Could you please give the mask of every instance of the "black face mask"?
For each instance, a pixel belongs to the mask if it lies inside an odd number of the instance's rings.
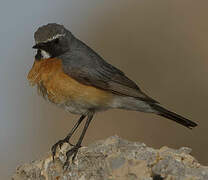
[[[37,45],[33,46],[34,49],[38,49],[36,56],[35,56],[37,60],[43,58],[41,54],[41,50],[43,50],[50,54],[51,58],[56,57],[60,55],[64,52],[64,48],[63,50],[61,43],[60,45],[59,39],[54,39],[53,41],[36,44]]]
[[[38,49],[36,55],[35,56],[35,60],[39,60],[43,58],[42,57],[41,51],[42,50]]]

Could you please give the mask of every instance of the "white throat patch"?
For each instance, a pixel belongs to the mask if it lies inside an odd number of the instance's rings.
[[[51,57],[50,54],[43,50],[41,50],[41,54],[43,59],[47,59]]]

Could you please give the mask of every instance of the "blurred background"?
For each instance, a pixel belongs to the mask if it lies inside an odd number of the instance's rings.
[[[128,111],[114,110],[96,115],[89,128],[83,144],[86,145],[99,139],[103,139],[116,134],[131,141],[139,141],[156,148],[166,145],[173,148],[178,148],[182,146],[187,146],[193,149],[192,153],[203,165],[208,165],[208,143],[207,139],[208,131],[207,111],[208,91],[207,77],[208,73],[208,20],[208,1],[198,0],[149,0],[129,1],[123,0],[115,1],[107,0],[103,1],[89,0],[52,1],[46,0],[26,1],[10,1],[1,1],[0,12],[0,20],[1,24],[0,33],[0,49],[1,53],[0,68],[0,162],[0,179],[10,179],[17,165],[40,158],[49,151],[54,143],[65,136],[79,117],[66,112],[44,101],[36,92],[36,88],[31,88],[28,83],[26,77],[33,63],[35,52],[30,48],[34,45],[33,34],[40,25],[52,22],[63,24],[79,38],[95,50],[109,62],[123,70],[132,80],[136,81],[145,92],[159,101],[168,108],[199,123],[198,127],[191,131],[177,124],[163,118],[154,115]],[[73,142],[78,139],[79,130],[71,141]]]

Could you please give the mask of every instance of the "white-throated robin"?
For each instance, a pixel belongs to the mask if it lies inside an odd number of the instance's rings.
[[[131,80],[120,70],[108,63],[98,54],[84,43],[78,39],[68,30],[62,25],[51,23],[38,28],[34,36],[36,44],[32,47],[38,50],[37,51],[34,64],[28,75],[28,79],[32,85],[37,85],[38,91],[45,99],[59,106],[72,113],[82,115],[78,121],[67,136],[52,146],[52,153],[54,159],[57,147],[66,142],[69,143],[69,140],[82,121],[87,117],[85,125],[78,142],[66,153],[67,159],[64,166],[68,166],[69,157],[73,155],[73,159],[75,158],[86,131],[95,113],[109,109],[114,108],[153,113],[165,117],[178,123],[186,127],[191,128],[198,125],[194,122],[189,120],[177,114],[166,109],[158,102],[148,96]]]

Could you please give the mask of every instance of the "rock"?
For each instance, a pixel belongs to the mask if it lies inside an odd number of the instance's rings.
[[[208,180],[208,167],[200,165],[194,157],[190,155],[191,149],[189,148],[183,147],[177,150],[166,147],[163,147],[159,150],[148,147],[145,144],[137,142],[131,142],[115,136],[107,138],[106,140],[98,141],[86,147],[80,148],[74,163],[70,163],[70,167],[66,170],[63,170],[63,164],[66,158],[64,153],[72,147],[65,143],[57,153],[54,163],[53,162],[50,153],[46,156],[39,160],[34,161],[30,163],[19,166],[13,176],[12,180],[79,180],[152,180],[164,180],[162,179],[171,180]]]

